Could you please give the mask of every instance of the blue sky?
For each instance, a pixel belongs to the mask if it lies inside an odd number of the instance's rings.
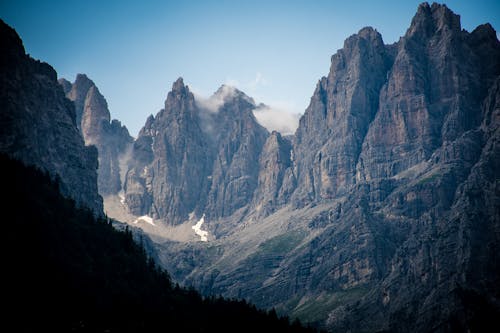
[[[405,33],[420,1],[292,1],[124,1],[46,1],[0,0],[0,17],[18,31],[29,54],[52,65],[60,76],[73,81],[77,73],[85,73],[94,81],[108,101],[112,117],[121,120],[135,137],[149,114],[156,114],[161,108],[173,82],[180,76],[197,94],[209,96],[223,83],[233,84],[260,102],[291,112],[302,113],[307,106],[318,79],[328,73],[331,55],[342,47],[344,39],[366,26],[372,26],[381,33],[386,44],[395,42]],[[500,26],[500,1],[452,1],[445,2],[454,12],[461,15],[463,28],[470,31],[480,24],[490,22],[497,31]]]

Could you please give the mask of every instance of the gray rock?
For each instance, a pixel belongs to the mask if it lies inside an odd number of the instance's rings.
[[[345,41],[343,49],[338,51],[332,58],[331,70],[328,76],[321,79],[318,83],[310,104],[301,120],[295,136],[293,150],[295,158],[294,165],[294,173],[297,179],[297,187],[292,196],[293,201],[298,207],[312,201],[328,200],[347,193],[351,186],[356,183],[356,167],[365,135],[379,107],[379,92],[383,85],[393,60],[391,52],[384,45],[380,34],[371,28],[363,28],[359,33],[350,37]]]
[[[285,179],[287,170],[291,170],[291,144],[287,139],[282,137],[278,132],[272,132],[270,136],[266,140],[259,158],[259,169],[258,184],[254,194],[252,209],[256,211],[261,217],[265,217],[287,203],[289,194],[286,189],[282,189],[283,180]]]
[[[259,156],[259,172],[251,206],[224,218],[210,220],[212,230],[224,230],[223,236],[210,244],[190,244],[168,243],[162,245],[160,259],[178,281],[195,286],[205,293],[244,298],[262,307],[271,307],[333,331],[443,332],[484,330],[500,313],[498,289],[500,269],[497,253],[500,247],[500,198],[498,188],[500,126],[500,44],[490,24],[482,25],[470,33],[461,29],[459,17],[443,5],[421,4],[406,34],[394,45],[384,45],[379,34],[370,27],[347,39],[342,50],[333,56],[330,74],[320,80],[292,141],[290,160],[283,157],[289,149],[275,132],[269,136]]]
[[[168,93],[164,108],[154,117],[150,117],[140,132],[134,146],[132,159],[133,163],[127,174],[125,189],[126,197],[125,201],[131,212],[137,215],[149,214],[155,218],[165,219],[170,224],[177,224],[188,219],[188,214],[194,211],[208,190],[211,168],[209,157],[212,151],[210,143],[205,140],[199,122],[198,112],[193,95],[184,84],[181,77],[173,84],[172,91]]]
[[[256,103],[241,92],[228,87],[221,87],[212,98],[221,100],[219,107],[216,111],[200,108],[195,101],[194,97],[180,77],[173,85],[172,90],[168,95],[164,107],[155,117],[151,116],[147,121],[134,145],[132,165],[127,174],[126,193],[126,203],[131,212],[137,215],[149,214],[155,218],[162,219],[168,224],[178,224],[187,220],[191,212],[200,217],[205,213],[207,220],[229,216],[237,210],[249,204],[257,185],[258,171],[258,157],[268,134],[266,130],[255,121],[252,111]]]
[[[230,93],[225,98],[217,113],[212,114],[212,123],[216,133],[213,137],[215,155],[212,161],[211,187],[208,193],[207,204],[205,210],[208,218],[215,219],[230,216],[239,209],[248,205],[251,201],[258,182],[259,166],[259,156],[268,135],[267,130],[257,123],[252,111],[256,106],[253,100],[237,89],[222,86],[215,94],[214,98],[224,90],[231,89]]]
[[[122,181],[120,175],[120,160],[128,152],[128,148],[132,145],[133,139],[129,134],[127,128],[117,120],[110,121],[110,114],[106,100],[92,81],[85,74],[78,74],[75,81],[72,85],[66,79],[60,79],[59,82],[65,91],[68,98],[74,102],[76,113],[78,126],[82,133],[86,145],[92,145],[96,147],[98,151],[99,166],[98,171],[98,185],[99,193],[104,196],[112,194],[117,194],[122,188]]]
[[[79,207],[92,209],[97,215],[103,215],[103,204],[97,190],[97,150],[93,147],[86,147],[76,124],[74,106],[65,97],[63,90],[57,81],[57,75],[53,68],[47,64],[33,59],[26,55],[22,42],[14,30],[0,20],[0,42],[2,51],[0,57],[0,129],[0,151],[27,164],[48,172],[51,176],[59,180],[62,194],[73,199]]]

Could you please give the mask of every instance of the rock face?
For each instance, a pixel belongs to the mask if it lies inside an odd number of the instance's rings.
[[[278,208],[286,204],[290,194],[286,188],[283,188],[283,183],[287,176],[287,171],[291,166],[292,158],[291,160],[292,151],[291,142],[280,135],[280,133],[274,131],[270,134],[265,143],[259,158],[259,166],[258,185],[254,193],[253,203],[252,208],[256,211],[260,213],[262,212],[262,216],[266,216],[273,212]]]
[[[67,97],[74,102],[75,106],[77,124],[82,133],[86,145],[92,145],[97,148],[99,164],[98,171],[98,185],[99,193],[104,196],[112,194],[117,194],[122,188],[122,182],[120,173],[127,170],[120,170],[120,160],[127,152],[133,141],[126,127],[117,120],[110,121],[110,113],[105,99],[101,94],[93,82],[85,74],[78,74],[73,84],[64,79],[60,79],[59,82],[65,92]]]
[[[14,30],[0,20],[0,39],[1,43],[0,68],[0,84],[2,88],[0,94],[0,151],[29,165],[33,165],[48,172],[54,177],[59,178],[61,192],[66,196],[74,199],[78,206],[90,208],[97,214],[102,214],[102,200],[97,191],[97,152],[95,148],[85,146],[75,120],[75,111],[72,103],[65,98],[64,93],[57,81],[57,74],[48,64],[37,61],[26,55],[22,42]]]
[[[345,194],[355,184],[356,166],[361,150],[361,146],[370,124],[378,110],[379,104],[379,92],[385,82],[393,57],[391,48],[386,48],[379,33],[371,28],[364,28],[357,35],[353,35],[345,41],[344,48],[332,57],[332,63],[329,75],[321,79],[318,83],[310,104],[300,122],[294,141],[294,154],[297,158],[294,167],[294,173],[297,179],[297,188],[293,195],[293,200],[299,207],[309,202],[333,198]]]
[[[208,176],[210,172],[209,157],[211,150],[209,143],[204,140],[198,118],[198,112],[193,95],[180,78],[174,84],[168,95],[164,108],[154,117],[150,117],[140,132],[134,146],[132,158],[134,165],[128,172],[125,188],[125,201],[132,213],[139,215],[150,215],[156,218],[164,218],[172,225],[188,219],[188,214],[194,211],[199,201],[203,201],[203,195],[208,187]]]
[[[248,205],[251,201],[258,182],[259,168],[259,156],[268,135],[267,131],[257,123],[252,111],[256,106],[253,100],[238,90],[227,86],[222,86],[212,98],[217,98],[224,94],[223,102],[216,114],[207,114],[212,117],[207,121],[214,130],[211,136],[214,143],[214,150],[215,154],[212,161],[212,180],[207,200],[206,213],[209,218],[221,218],[230,216],[239,209]]]
[[[471,32],[461,30],[459,17],[443,5],[421,4],[406,34],[394,45],[384,45],[381,36],[373,28],[365,28],[346,40],[343,48],[333,56],[330,73],[319,81],[310,103],[290,144],[276,133],[269,134],[258,155],[251,153],[246,157],[258,156],[257,176],[248,173],[253,194],[245,206],[246,195],[240,197],[242,210],[231,209],[226,213],[215,208],[210,223],[218,239],[200,244],[165,243],[160,246],[161,260],[178,281],[194,285],[204,292],[248,299],[260,306],[272,307],[334,331],[440,332],[485,330],[487,324],[500,315],[500,263],[498,256],[500,246],[499,143],[500,114],[499,101],[500,69],[500,44],[492,27],[485,23]],[[210,174],[214,176],[220,167],[230,164],[231,159],[218,157]],[[221,196],[214,199],[210,190],[206,207],[215,207]],[[230,224],[232,231],[219,226]]]
[[[168,224],[174,225],[188,220],[190,212],[200,217],[205,213],[207,219],[213,219],[229,216],[238,209],[248,204],[257,185],[258,169],[258,158],[268,132],[258,124],[253,116],[252,111],[255,106],[254,102],[244,94],[230,87],[222,87],[211,99],[220,101],[217,110],[209,110],[197,105],[193,95],[180,77],[174,84],[165,101],[165,108],[154,117],[150,116],[134,144],[132,159],[133,163],[127,174],[125,202],[132,213],[136,215],[150,215],[156,219],[163,219]]]

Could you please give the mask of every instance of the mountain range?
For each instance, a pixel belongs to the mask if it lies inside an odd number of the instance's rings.
[[[110,122],[105,100],[87,77],[79,76],[71,89],[64,91],[57,80],[55,71],[48,64],[37,61],[27,55],[20,39],[13,29],[0,20],[0,77],[1,83],[0,108],[0,148],[1,177],[4,193],[0,205],[3,223],[2,262],[4,266],[1,292],[3,305],[1,326],[4,331],[29,332],[216,332],[252,332],[266,330],[281,332],[315,332],[315,329],[303,327],[297,319],[292,324],[287,317],[278,316],[275,310],[260,310],[243,300],[230,300],[220,296],[202,297],[196,290],[181,287],[172,281],[168,273],[155,263],[155,254],[148,237],[141,232],[105,217],[102,206],[102,198],[98,193],[98,184],[101,191],[119,191],[117,187],[106,187],[116,183],[99,177],[97,171],[114,174],[116,158],[122,150],[120,145],[108,150],[107,144],[113,145],[122,138],[124,144],[132,140],[125,129],[116,121]],[[75,111],[75,104],[64,96],[72,90],[85,107]],[[84,146],[84,139],[95,139],[92,145]],[[102,151],[108,154],[97,158]]]
[[[329,74],[319,80],[294,135],[284,135],[264,128],[253,113],[263,107],[234,87],[222,85],[207,101],[195,97],[181,77],[174,83],[162,110],[148,118],[135,140],[118,120],[111,121],[106,101],[93,82],[84,75],[78,75],[74,83],[60,79],[48,65],[20,57],[25,51],[16,46],[1,54],[2,68],[2,110],[0,151],[59,177],[63,194],[102,215],[103,209],[97,190],[104,199],[104,211],[109,216],[143,229],[151,237],[158,262],[180,284],[193,286],[205,295],[222,295],[245,300],[332,331],[373,332],[441,332],[481,330],[496,322],[500,311],[500,191],[500,43],[492,26],[486,23],[469,32],[461,28],[460,17],[443,4],[420,4],[407,32],[397,43],[386,45],[378,31],[367,26],[345,40],[343,48],[332,56]],[[31,107],[42,95],[50,116],[36,117],[40,110]],[[8,30],[1,37],[15,45],[21,45],[16,34]],[[58,134],[45,135],[54,126]],[[71,135],[71,140],[53,141]]]

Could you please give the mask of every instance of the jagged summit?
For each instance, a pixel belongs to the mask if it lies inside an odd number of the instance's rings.
[[[413,18],[410,26],[405,35],[406,37],[410,37],[416,35],[420,38],[424,38],[433,34],[439,30],[446,29],[455,32],[461,32],[460,16],[454,13],[444,4],[440,4],[434,3],[430,5],[426,2],[419,5],[417,12]]]
[[[92,147],[86,147],[75,123],[75,115],[72,104],[65,98],[64,93],[57,81],[57,73],[50,65],[33,59],[26,54],[21,40],[15,30],[0,20],[0,130],[0,151],[28,165],[33,165],[60,179],[60,190],[66,196],[75,200],[78,206],[92,209],[98,215],[102,215],[102,199],[97,192],[97,151]]]
[[[335,331],[450,331],[455,327],[474,328],[471,323],[480,322],[482,310],[498,309],[496,295],[500,267],[491,254],[500,252],[498,209],[500,200],[495,191],[498,174],[498,123],[497,118],[500,66],[500,46],[492,27],[486,24],[469,33],[460,29],[460,18],[443,5],[425,3],[420,6],[406,34],[397,43],[387,46],[376,29],[367,26],[346,39],[343,48],[333,55],[329,71],[318,83],[294,136],[286,137],[276,132],[269,133],[255,121],[253,100],[234,87],[223,85],[205,102],[194,96],[181,78],[173,83],[162,111],[148,118],[134,145],[126,175],[123,202],[134,216],[145,216],[159,226],[191,229],[193,222],[202,218],[213,248],[191,242],[162,243],[163,264],[176,274],[176,281],[197,286],[205,292],[249,299],[264,307],[273,307],[318,322]]]
[[[443,5],[423,3],[419,8],[405,36],[392,45],[384,45],[382,37],[375,29],[367,27],[347,38],[342,49],[333,55],[328,75],[320,79],[292,140],[275,133],[263,133],[264,142],[257,151],[247,152],[257,145],[249,140],[257,129],[245,112],[237,113],[237,107],[250,105],[232,97],[227,103],[222,97],[239,95],[232,89],[222,85],[211,99],[222,101],[210,117],[214,119],[211,139],[217,153],[207,155],[213,168],[206,174],[210,182],[208,195],[202,196],[193,210],[199,217],[205,214],[206,227],[222,249],[212,256],[202,247],[195,257],[184,247],[166,251],[164,264],[177,274],[179,280],[195,285],[207,292],[249,298],[263,306],[277,306],[298,316],[311,316],[311,309],[322,308],[321,322],[332,331],[444,331],[453,331],[454,327],[474,328],[473,323],[481,321],[482,310],[472,309],[478,301],[487,311],[498,308],[488,300],[497,288],[500,268],[487,252],[499,248],[497,209],[500,198],[494,194],[498,148],[498,122],[492,121],[499,90],[500,58],[499,43],[490,25],[480,26],[471,33],[460,30],[460,17]],[[140,198],[148,199],[148,184],[156,182],[158,169],[139,179],[146,186]],[[152,187],[168,188],[170,182],[162,180]],[[146,166],[153,167],[170,159],[164,157]],[[341,296],[342,302],[325,304],[325,299],[333,300]],[[172,160],[186,160],[179,155],[170,154]],[[179,190],[170,197],[181,197]],[[168,208],[181,210],[177,204]]]
[[[64,79],[59,79],[58,83],[62,86],[67,98],[73,101],[75,109],[77,126],[80,130],[86,145],[94,145],[98,151],[99,166],[98,171],[98,189],[100,194],[104,196],[118,193],[121,189],[120,171],[119,160],[121,155],[125,153],[132,140],[127,128],[118,121],[114,120],[112,121],[106,100],[92,80],[85,74],[77,74],[73,84]]]
[[[173,83],[171,91],[174,93],[184,93],[189,92],[189,87],[186,85],[185,85],[182,77],[180,77]]]
[[[255,105],[255,103],[254,99],[250,97],[240,90],[233,86],[230,85],[222,84],[212,96],[211,98],[220,99],[225,102],[228,101],[236,99],[241,99],[246,101],[251,104]]]
[[[1,49],[0,56],[0,63],[6,63],[16,58],[21,57],[25,55],[25,49],[22,41],[16,31],[8,25],[0,18],[0,45]]]
[[[360,31],[356,34],[360,37],[369,40],[377,40],[382,37],[380,33],[374,28],[370,26],[368,26],[358,30]]]
[[[62,78],[58,79],[58,81],[59,85],[60,84],[63,89],[64,93],[67,94],[71,91],[72,86],[71,82],[65,79],[65,78]]]

